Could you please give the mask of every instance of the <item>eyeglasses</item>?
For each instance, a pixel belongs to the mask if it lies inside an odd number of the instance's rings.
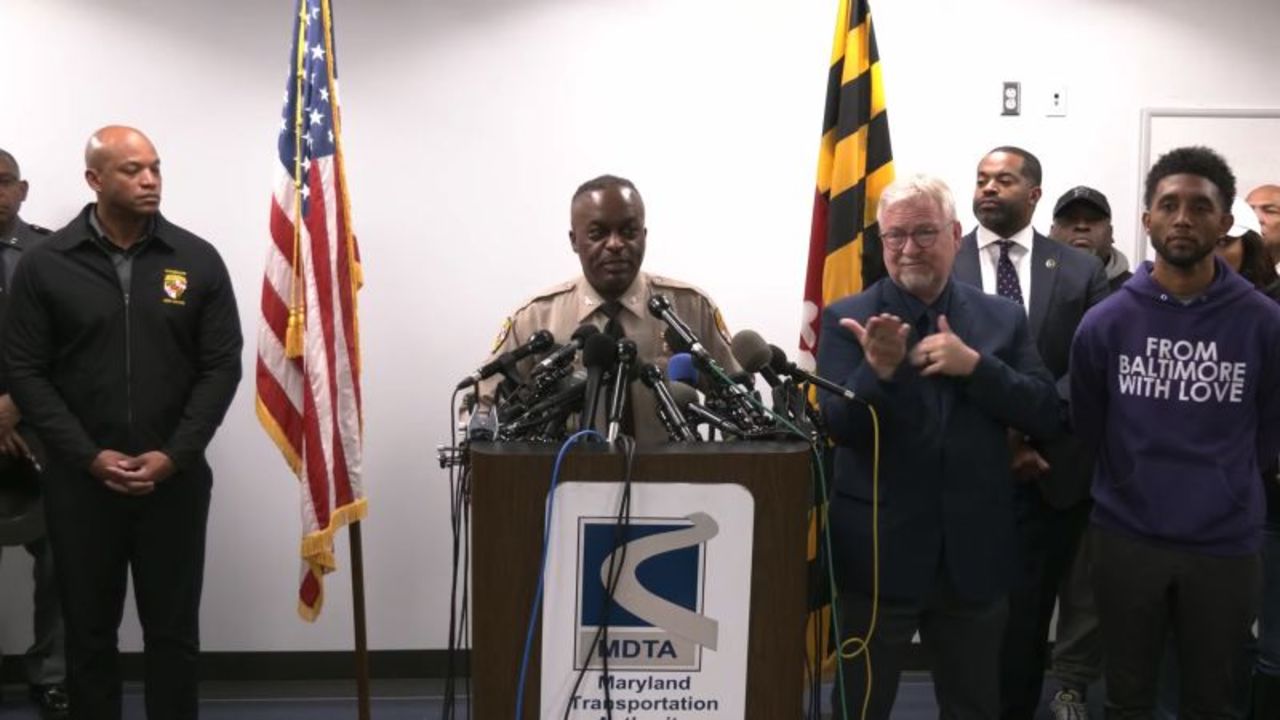
[[[887,231],[881,234],[881,239],[884,245],[893,250],[897,251],[904,248],[908,240],[913,241],[917,248],[924,249],[931,247],[937,240],[941,233],[939,228],[931,226],[924,226],[908,231],[895,229]]]

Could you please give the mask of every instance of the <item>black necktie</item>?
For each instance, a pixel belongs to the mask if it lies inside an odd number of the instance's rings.
[[[601,312],[606,316],[607,320],[602,332],[615,340],[619,340],[625,336],[619,316],[623,309],[621,302],[616,300],[612,300],[604,303],[601,307]]]
[[[623,308],[622,303],[616,299],[604,303],[601,307],[601,311],[608,319],[601,333],[617,341],[625,337],[620,318]],[[633,403],[629,401],[631,396],[628,390],[621,419],[621,429],[624,434],[634,437],[635,433],[634,412]],[[608,412],[607,401],[604,413]]]
[[[1014,243],[1009,240],[1000,240],[996,243],[1000,249],[1000,254],[997,267],[997,295],[1015,301],[1020,305],[1024,305],[1023,297],[1018,276],[1010,257],[1009,250]]]

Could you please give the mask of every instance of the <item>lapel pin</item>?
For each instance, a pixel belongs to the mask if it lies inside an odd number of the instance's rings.
[[[1050,258],[1045,261],[1046,268],[1050,269],[1054,269],[1057,264],[1056,259]]]

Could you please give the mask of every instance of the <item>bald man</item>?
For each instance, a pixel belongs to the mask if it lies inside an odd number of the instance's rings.
[[[66,623],[69,694],[77,717],[105,720],[121,719],[121,680],[116,636],[131,572],[145,646],[145,702],[147,718],[180,720],[197,717],[198,616],[212,475],[203,453],[227,410],[240,378],[241,333],[228,270],[213,246],[160,215],[161,163],[152,142],[136,129],[114,126],[98,130],[87,143],[85,179],[96,197],[75,219],[25,256],[14,277],[4,351],[12,396],[48,450],[43,483],[46,511]]]
[[[1263,240],[1273,263],[1280,269],[1280,185],[1267,184],[1257,187],[1250,191],[1246,198],[1246,202],[1253,209],[1261,224]]]

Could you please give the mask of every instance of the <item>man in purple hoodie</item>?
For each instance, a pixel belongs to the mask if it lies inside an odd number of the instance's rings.
[[[1205,147],[1174,149],[1160,158],[1147,175],[1143,219],[1157,258],[1142,264],[1120,290],[1089,311],[1079,326],[1071,351],[1071,411],[1076,433],[1098,448],[1092,491],[1095,502],[1091,535],[1095,551],[1094,584],[1104,644],[1108,718],[1150,718],[1155,699],[1157,671],[1167,632],[1174,638],[1181,673],[1181,718],[1219,718],[1235,696],[1236,660],[1256,614],[1264,502],[1258,467],[1280,449],[1280,308],[1214,256],[1214,244],[1231,226],[1235,179],[1223,158]]]

